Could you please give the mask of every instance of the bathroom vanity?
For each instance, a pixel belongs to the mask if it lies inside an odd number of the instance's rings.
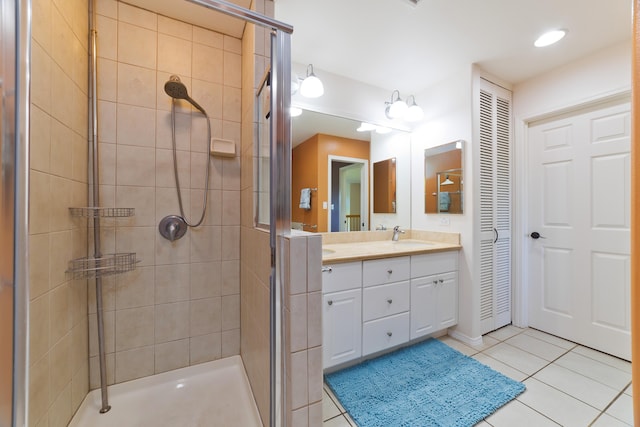
[[[436,233],[427,237],[445,238],[438,240],[426,240],[415,238],[416,232],[412,232],[409,239],[355,241],[323,244],[322,292],[323,296],[323,368],[330,368],[390,349],[455,325],[458,317],[458,258],[460,246],[457,233]],[[377,233],[369,232],[360,237],[375,238]],[[336,240],[333,232],[328,241]]]

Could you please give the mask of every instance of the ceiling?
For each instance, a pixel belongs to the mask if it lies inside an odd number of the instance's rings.
[[[402,94],[416,94],[466,66],[476,62],[484,70],[509,83],[515,84],[606,47],[631,39],[631,0],[422,0],[414,7],[409,0],[325,0],[319,1],[275,0],[276,18],[294,26],[292,41],[292,61],[305,64],[313,63],[316,70],[324,70],[391,91],[398,88]],[[534,48],[533,42],[543,31],[556,28],[568,29],[568,35],[557,44],[546,48]]]

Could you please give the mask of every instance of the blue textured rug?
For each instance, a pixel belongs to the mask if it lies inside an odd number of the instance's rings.
[[[425,341],[393,352],[352,367],[326,375],[326,381],[349,414],[360,427],[431,427],[469,427],[480,421],[517,396],[525,390],[524,384],[511,379],[435,339]]]

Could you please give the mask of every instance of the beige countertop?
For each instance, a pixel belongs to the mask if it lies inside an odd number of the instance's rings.
[[[322,259],[324,264],[384,258],[390,257],[456,250],[460,250],[459,234],[453,233],[422,232],[409,229],[398,241],[392,241],[388,232],[371,232],[347,233],[352,236],[337,236],[344,233],[329,233],[323,234]],[[373,240],[376,236],[379,240]]]

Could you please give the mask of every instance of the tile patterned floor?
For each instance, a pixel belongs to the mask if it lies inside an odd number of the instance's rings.
[[[604,427],[633,426],[631,379],[631,363],[619,359],[533,329],[522,329],[512,326],[507,326],[484,336],[482,347],[472,348],[448,336],[439,339],[462,353],[472,357],[511,378],[525,383],[527,390],[521,395],[475,426],[478,427],[506,427],[585,426]],[[325,384],[323,404],[323,427],[358,427]]]

